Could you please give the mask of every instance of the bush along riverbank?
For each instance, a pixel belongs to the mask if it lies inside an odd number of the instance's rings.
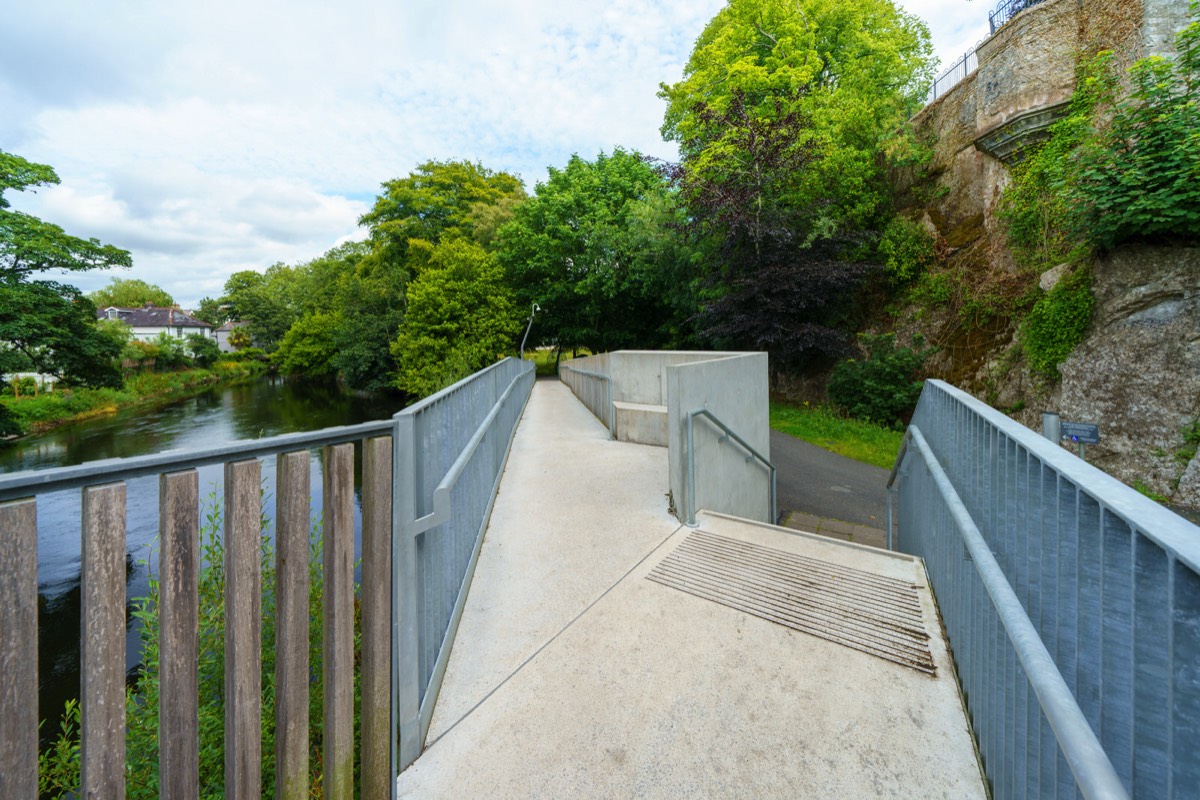
[[[220,385],[236,384],[256,379],[266,373],[268,365],[256,360],[218,361],[207,368],[196,368],[170,372],[143,372],[129,375],[121,389],[63,388],[43,389],[35,395],[19,389],[15,393],[11,385],[4,387],[0,402],[11,415],[22,435],[43,432],[58,426],[106,415],[132,407],[160,405],[189,397]]]

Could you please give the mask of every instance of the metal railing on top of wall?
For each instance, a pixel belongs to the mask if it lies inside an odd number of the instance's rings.
[[[965,78],[978,67],[978,59],[976,48],[973,47],[956,62],[940,74],[932,83],[925,98],[925,104],[927,105],[946,93]]]
[[[1044,0],[1001,0],[989,14],[990,33],[994,34],[1000,28],[1023,10],[1044,2]]]
[[[1200,783],[1200,752],[1193,747],[1200,725],[1200,529],[972,397],[940,381],[928,381],[888,486],[899,494],[899,549],[924,557],[943,617],[987,773],[996,797],[1187,797]]]

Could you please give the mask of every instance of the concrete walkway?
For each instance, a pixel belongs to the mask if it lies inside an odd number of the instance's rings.
[[[973,746],[923,570],[913,558],[709,514],[700,515],[700,528],[717,540],[790,559],[873,573],[911,586],[924,629],[934,636],[929,646],[936,677],[649,579],[695,539],[667,510],[667,450],[615,441],[561,383],[539,380],[517,433],[433,719],[425,753],[399,779],[399,796],[419,798],[722,797],[985,797]]]

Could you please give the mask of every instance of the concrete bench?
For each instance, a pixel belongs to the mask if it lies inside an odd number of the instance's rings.
[[[626,402],[614,402],[615,436],[617,440],[666,447],[667,443],[667,407],[663,405],[651,405]]]

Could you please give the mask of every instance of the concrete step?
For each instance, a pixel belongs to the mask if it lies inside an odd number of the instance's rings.
[[[652,405],[627,402],[614,402],[615,436],[617,440],[666,447],[668,443],[668,414],[666,405]]]

